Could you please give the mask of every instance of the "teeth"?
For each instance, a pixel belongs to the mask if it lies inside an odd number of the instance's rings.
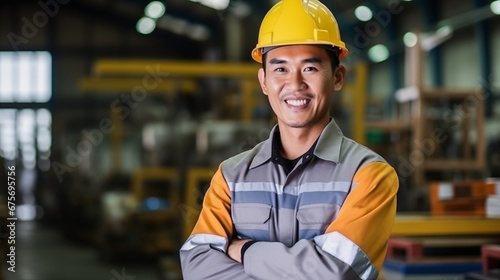
[[[286,102],[291,105],[294,106],[301,106],[306,104],[308,102],[305,100],[287,100]]]

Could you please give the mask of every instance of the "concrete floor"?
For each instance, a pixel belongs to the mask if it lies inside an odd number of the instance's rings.
[[[26,222],[16,221],[16,265],[14,273],[7,270],[4,254],[1,258],[2,262],[1,266],[3,279],[10,280],[88,280],[92,279],[113,280],[161,280],[168,279],[163,276],[157,261],[131,262],[107,262],[100,260],[97,250],[91,246],[74,244],[66,240],[62,236],[58,230],[52,227],[37,224],[33,222]]]

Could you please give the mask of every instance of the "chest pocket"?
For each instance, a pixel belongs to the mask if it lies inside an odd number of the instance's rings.
[[[269,231],[272,218],[272,208],[270,205],[250,203],[246,203],[244,204],[233,204],[232,209],[232,216],[237,235],[243,238],[250,238],[256,240],[265,240],[269,239]]]
[[[299,229],[316,230],[324,231],[335,219],[338,213],[339,209],[339,205],[308,205],[300,208],[297,212],[297,218],[299,226]]]

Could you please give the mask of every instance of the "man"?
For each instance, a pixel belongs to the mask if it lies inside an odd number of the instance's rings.
[[[344,136],[329,114],[333,94],[343,86],[346,70],[338,61],[347,55],[345,44],[341,41],[335,18],[325,6],[316,0],[283,0],[275,5],[264,18],[259,33],[259,41],[251,56],[264,65],[257,74],[261,87],[278,119],[268,139],[249,151],[242,153],[223,162],[214,176],[205,196],[199,219],[190,237],[184,244],[180,251],[184,279],[376,279],[382,265],[395,214],[398,183],[396,172],[380,156]]]

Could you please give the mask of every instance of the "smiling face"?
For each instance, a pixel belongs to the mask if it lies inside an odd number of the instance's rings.
[[[334,92],[341,89],[344,81],[345,69],[342,65],[332,70],[329,56],[326,49],[312,45],[293,45],[280,47],[270,50],[266,55],[266,70],[260,69],[258,77],[263,91],[268,97],[270,104],[278,119],[279,126],[287,126],[293,128],[310,128],[320,126],[325,127],[329,120],[329,109]]]

